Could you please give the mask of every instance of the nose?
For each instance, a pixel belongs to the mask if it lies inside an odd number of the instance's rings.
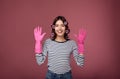
[[[59,24],[58,29],[61,30],[62,28],[61,24],[60,26]]]

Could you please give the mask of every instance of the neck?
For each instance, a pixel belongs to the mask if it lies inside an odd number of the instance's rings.
[[[55,41],[62,42],[66,41],[67,40],[63,37],[56,37]]]

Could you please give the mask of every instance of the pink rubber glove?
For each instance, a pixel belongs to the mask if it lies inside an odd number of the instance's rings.
[[[86,37],[86,33],[85,29],[80,29],[78,36],[76,34],[75,37],[77,38],[78,42],[78,50],[80,54],[83,54],[84,50],[84,41]]]
[[[35,28],[34,31],[35,44],[35,53],[42,53],[42,46],[41,41],[42,41],[44,36],[45,36],[46,33],[43,33],[42,35],[42,28],[38,26],[38,27]]]

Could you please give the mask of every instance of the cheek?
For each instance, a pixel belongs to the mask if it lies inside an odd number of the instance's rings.
[[[56,28],[55,26],[55,31],[58,30],[57,26]]]
[[[59,30],[56,26],[55,31],[56,35],[58,30]]]
[[[65,27],[63,27],[62,30],[65,31]]]

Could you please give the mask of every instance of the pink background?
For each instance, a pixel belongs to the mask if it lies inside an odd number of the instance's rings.
[[[44,79],[47,71],[47,59],[44,64],[40,66],[38,66],[35,59],[34,48],[34,42],[35,44],[33,33],[33,29],[38,25],[40,25],[47,34],[44,39],[44,40],[48,38],[49,38],[51,30],[50,25],[51,25],[53,20],[56,16],[61,15],[65,16],[69,23],[69,26],[71,30],[70,37],[71,39],[76,40],[73,35],[75,33],[77,34],[80,28],[85,28],[87,31],[87,37],[85,41],[85,66],[82,68],[78,67],[73,59],[73,57],[71,57],[72,61],[71,62],[73,79],[120,79],[119,73],[120,65],[119,61],[120,53],[120,34],[119,36],[120,30],[120,10],[119,1],[115,0],[62,0],[0,0],[0,79]]]

